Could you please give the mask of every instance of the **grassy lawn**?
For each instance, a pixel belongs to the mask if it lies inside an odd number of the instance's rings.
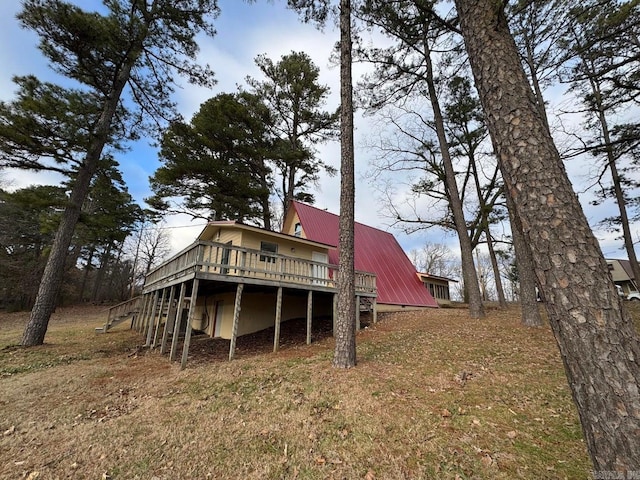
[[[60,309],[51,321],[45,345],[29,349],[16,348],[27,314],[1,314],[0,324],[0,479],[59,479],[207,479],[589,479],[591,468],[555,342],[549,328],[527,329],[519,324],[519,309],[490,310],[487,320],[472,321],[463,309],[443,309],[380,315],[380,322],[358,333],[358,367],[347,371],[331,369],[332,339],[323,334],[309,347],[283,323],[283,346],[277,354],[270,353],[273,343],[268,333],[240,338],[236,361],[227,362],[228,342],[195,337],[186,370],[182,371],[157,352],[136,348],[145,340],[122,324],[104,336],[93,332],[104,320],[106,312],[95,307]]]

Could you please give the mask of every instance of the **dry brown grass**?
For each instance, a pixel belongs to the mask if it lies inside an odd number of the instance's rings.
[[[28,349],[17,347],[26,314],[0,315],[0,478],[77,479],[207,479],[473,479],[589,479],[590,464],[555,342],[548,328],[526,329],[519,324],[518,309],[491,310],[486,321],[471,321],[463,309],[446,309],[383,315],[380,322],[358,334],[358,367],[345,371],[331,369],[332,339],[320,334],[311,347],[298,342],[295,330],[283,326],[284,348],[277,354],[269,353],[272,345],[269,334],[243,339],[236,361],[226,362],[228,343],[196,337],[186,371],[157,353],[135,349],[144,339],[123,325],[103,336],[92,331],[104,320],[104,311],[93,307],[60,310],[52,320],[44,346]]]

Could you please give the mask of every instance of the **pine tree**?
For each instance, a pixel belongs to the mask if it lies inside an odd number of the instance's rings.
[[[214,35],[212,20],[218,12],[216,0],[187,0],[180,2],[169,0],[154,0],[146,2],[135,0],[110,0],[105,3],[107,13],[87,12],[76,6],[60,0],[26,0],[18,17],[23,26],[35,31],[40,37],[40,48],[56,72],[80,83],[90,106],[91,121],[77,130],[82,136],[79,143],[84,147],[80,155],[74,155],[74,180],[68,204],[63,215],[41,280],[38,294],[22,339],[22,344],[28,346],[41,344],[44,340],[50,316],[54,310],[69,246],[93,177],[97,170],[106,145],[111,144],[116,140],[134,137],[140,133],[140,128],[152,129],[169,117],[175,116],[170,96],[173,90],[175,73],[185,75],[191,81],[205,85],[212,84],[212,72],[194,63],[198,48],[195,38],[199,32]],[[83,112],[84,103],[77,104],[67,89],[58,96],[63,102],[60,114],[72,118]],[[33,145],[23,141],[16,144],[21,145],[26,168],[37,168],[40,152]],[[40,128],[38,113],[24,109],[24,123],[33,122]],[[125,89],[132,94],[133,108],[129,111],[122,106]],[[60,138],[70,140],[74,130],[70,129],[60,134]],[[36,92],[33,96],[49,107],[49,101]],[[62,121],[63,125],[83,125],[80,121]]]
[[[513,201],[515,214],[521,221],[524,235],[531,249],[537,278],[544,297],[550,324],[560,349],[568,380],[579,414],[587,447],[596,472],[640,472],[640,397],[637,392],[640,381],[640,339],[632,320],[624,308],[609,275],[608,267],[572,187],[522,67],[517,49],[509,30],[504,11],[492,0],[456,0],[455,4],[476,84],[508,193]]]

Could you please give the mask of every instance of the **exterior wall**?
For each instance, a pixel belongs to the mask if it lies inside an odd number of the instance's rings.
[[[302,244],[293,240],[289,240],[285,238],[281,238],[262,235],[256,232],[245,231],[242,235],[242,241],[241,246],[256,250],[260,250],[261,242],[266,242],[273,243],[278,245],[278,254],[294,257],[306,260],[312,260],[312,251],[328,254],[328,248],[313,247],[309,245]]]
[[[295,235],[295,227],[296,223],[300,223],[300,220],[298,216],[297,212],[293,211],[286,216],[282,229],[282,233],[289,235]],[[304,231],[305,230],[301,230],[300,238],[306,238]]]
[[[213,241],[221,243],[227,243],[231,242],[235,246],[241,245],[241,241],[242,233],[240,229],[234,228],[217,228],[212,234],[210,238],[201,238],[201,240],[209,241]]]
[[[432,279],[428,280],[423,280],[425,286],[429,291],[434,298],[439,302],[443,302],[450,303],[450,295],[449,286],[448,282],[444,281],[440,282]]]
[[[217,295],[212,295],[205,298],[199,296],[194,313],[194,319],[191,324],[194,329],[203,331],[210,336],[219,338],[230,339],[232,335],[235,293],[226,293]],[[275,290],[260,292],[246,292],[242,294],[240,315],[238,329],[238,336],[246,335],[275,326],[275,320],[277,293]],[[287,295],[284,290],[282,303],[281,318],[283,322],[295,318],[306,318],[307,308],[307,297],[303,295]],[[327,303],[321,304],[314,302],[313,309],[313,316],[328,315],[332,313],[332,305]],[[216,322],[221,322],[217,327]]]
[[[618,261],[614,260],[607,261],[612,278],[614,282],[628,282],[630,281],[629,277],[626,272]]]
[[[622,288],[624,294],[626,295],[637,292],[636,288],[634,283],[629,276],[629,275],[619,260],[611,259],[612,260],[607,260],[607,262],[612,279],[614,283]]]
[[[325,275],[315,266],[307,262],[315,260],[314,254],[319,253],[328,258],[328,248],[320,245],[311,245],[296,239],[240,228],[234,225],[213,229],[205,236],[201,236],[201,240],[216,242],[216,245],[203,245],[200,260],[205,263],[202,272],[233,276],[240,275],[271,278],[269,272],[277,272],[281,274],[291,273],[289,280],[302,283],[309,283],[308,278],[312,276],[328,278],[328,269]],[[268,252],[263,255],[258,253],[261,249],[262,241],[277,245],[277,254],[287,258],[269,256]],[[245,252],[237,248],[252,250],[252,252]],[[226,243],[230,243],[234,248],[227,248]]]

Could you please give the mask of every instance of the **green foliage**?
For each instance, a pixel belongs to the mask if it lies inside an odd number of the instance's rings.
[[[54,84],[42,82],[33,76],[14,77],[14,81],[19,87],[17,98],[11,102],[0,102],[0,166],[28,169],[36,171],[46,170],[55,171],[67,175],[78,168],[89,143],[91,132],[100,115],[99,97],[94,93],[76,89],[67,89]],[[119,147],[118,142],[123,136],[114,128],[108,141],[115,147]],[[125,110],[121,108],[117,111],[119,117],[125,114]]]
[[[90,237],[85,240],[84,244],[106,244],[112,242],[122,243],[132,230],[135,222],[142,218],[142,211],[128,192],[114,158],[107,158],[101,162],[101,166],[93,180],[89,194],[83,206],[80,222],[90,233]]]
[[[49,254],[61,216],[68,202],[65,186],[33,186],[10,192],[0,191],[0,304],[12,309],[21,310],[32,306],[37,290],[38,280]],[[67,261],[64,287],[67,294],[75,295],[75,283],[78,272],[76,262],[81,259],[88,263],[87,268],[91,268],[91,257],[100,255],[108,260],[100,263],[105,272],[100,276],[105,283],[112,273],[121,267],[109,263],[111,251],[121,245],[133,227],[134,222],[140,217],[141,211],[127,191],[112,158],[102,162],[100,170],[94,179],[73,238]],[[110,298],[112,293],[105,292]]]
[[[176,197],[184,199],[177,209],[193,216],[208,219],[262,220],[269,217],[268,202],[270,187],[270,170],[265,163],[273,144],[266,130],[270,122],[269,112],[253,95],[246,93],[234,94],[221,94],[204,102],[189,124],[178,122],[173,123],[163,136],[160,158],[164,164],[150,177],[154,196],[146,200],[158,210],[175,210],[168,204],[169,200]]]
[[[0,191],[0,305],[17,310],[25,308],[32,303],[36,292],[37,280],[41,272],[63,209],[67,200],[64,188],[52,186],[32,186],[12,192]]]
[[[270,229],[272,212],[268,201],[274,192],[280,195],[284,208],[293,199],[313,203],[313,196],[308,190],[309,185],[316,181],[322,168],[333,175],[336,171],[315,157],[314,145],[334,136],[337,122],[337,112],[330,113],[323,110],[330,89],[318,83],[319,70],[305,53],[293,53],[285,56],[277,63],[262,55],[255,60],[267,79],[262,81],[246,79],[253,90],[219,94],[204,103],[188,124],[177,120],[164,132],[160,157],[163,164],[150,179],[154,195],[146,200],[157,211],[187,213],[195,218],[214,219],[231,219],[256,223]]]
[[[63,279],[67,257],[75,228],[91,186],[92,178],[99,169],[107,146],[116,147],[114,140],[134,138],[144,132],[157,132],[167,121],[177,116],[172,98],[176,73],[197,84],[208,86],[214,84],[211,70],[196,63],[198,48],[196,38],[199,33],[214,35],[213,21],[218,13],[217,0],[185,0],[178,2],[171,0],[104,0],[104,8],[99,12],[88,12],[71,3],[58,0],[25,0],[18,18],[22,25],[39,35],[41,51],[49,61],[52,69],[82,87],[82,93],[86,92],[91,112],[96,112],[95,122],[87,122],[86,131],[79,129],[80,139],[60,135],[73,146],[79,143],[77,159],[73,154],[75,165],[63,172],[71,175],[72,179],[68,205],[62,216],[59,229],[44,270],[31,318],[26,326],[22,344],[31,346],[43,343],[50,316],[54,309]],[[37,102],[50,106],[42,95],[30,95],[22,86],[20,96],[33,97],[36,102],[21,110],[16,106],[0,109],[0,125],[6,122],[2,117],[15,117],[8,124],[13,124],[20,115],[27,121],[34,119],[45,130],[47,126],[38,115]],[[83,123],[76,117],[84,111],[72,102],[75,94],[72,90],[53,89],[45,85],[44,93],[52,92],[65,108],[59,112],[71,118],[70,125]],[[13,166],[39,169],[42,152],[38,144],[13,142],[27,161]],[[55,115],[47,111],[48,117],[59,123]],[[70,162],[69,156],[61,156],[63,163]],[[11,156],[13,152],[4,148],[5,155]],[[123,108],[127,94],[131,101]]]
[[[305,188],[317,180],[319,172],[323,169],[331,175],[336,174],[336,170],[316,157],[315,144],[335,137],[337,133],[338,111],[332,112],[324,110],[330,90],[328,86],[319,84],[319,69],[304,52],[292,52],[283,56],[277,64],[264,55],[256,57],[256,63],[266,78],[261,81],[248,77],[247,82],[256,96],[265,104],[270,113],[272,122],[269,126],[269,131],[274,140],[274,152],[273,159],[281,181],[278,190],[285,211],[290,200],[296,199],[309,202],[313,202],[313,196]]]
[[[133,0],[108,0],[104,2],[108,13],[88,12],[72,4],[58,0],[27,0],[18,18],[25,27],[34,30],[41,38],[40,49],[49,60],[53,70],[90,88],[105,100],[113,94],[114,80],[118,78],[127,82],[137,113],[129,128],[138,129],[146,122],[152,121],[147,128],[160,120],[175,117],[174,104],[170,99],[175,83],[174,72],[184,76],[192,83],[209,86],[213,83],[213,75],[208,66],[202,67],[194,61],[198,50],[196,36],[200,31],[211,36],[215,33],[212,21],[219,14],[216,0],[190,0],[177,3],[171,0],[155,0],[148,2]]]

